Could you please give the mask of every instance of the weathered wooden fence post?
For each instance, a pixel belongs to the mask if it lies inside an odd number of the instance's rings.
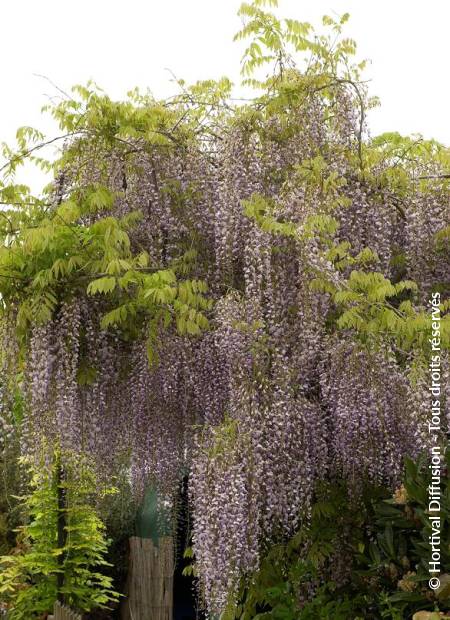
[[[79,614],[62,605],[59,601],[56,601],[54,607],[54,614],[53,616],[54,620],[82,620],[82,616]]]
[[[173,612],[173,590],[174,552],[173,539],[170,535],[159,538],[157,546],[150,538],[130,537],[130,562],[127,586],[127,596],[122,605],[122,620],[172,620]]]

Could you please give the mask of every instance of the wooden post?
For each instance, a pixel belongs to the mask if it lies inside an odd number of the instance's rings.
[[[54,615],[48,617],[48,620],[51,618],[55,620],[82,620],[82,616],[79,614],[62,605],[59,601],[56,601],[54,607]]]
[[[130,562],[127,589],[127,597],[122,604],[122,620],[172,620],[173,612],[173,583],[174,561],[173,537],[167,536],[159,538],[159,546],[155,545],[151,539],[147,539],[135,537],[130,538]]]

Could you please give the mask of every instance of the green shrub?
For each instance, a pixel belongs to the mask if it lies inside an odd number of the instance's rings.
[[[434,592],[428,586],[430,552],[429,539],[431,528],[428,511],[428,489],[430,474],[427,457],[423,456],[416,462],[406,460],[403,484],[393,496],[385,489],[367,487],[357,501],[349,497],[346,487],[340,482],[329,482],[318,487],[310,519],[306,520],[290,540],[269,547],[262,560],[258,571],[242,580],[238,600],[231,602],[222,619],[257,620],[378,620],[382,619],[399,620],[410,618],[419,610],[450,609],[450,567],[450,487],[447,472],[450,465],[450,451],[446,451],[441,488],[441,587]]]
[[[12,554],[0,557],[0,599],[8,603],[10,610],[8,617],[12,620],[29,620],[51,611],[56,599],[62,600],[70,606],[81,611],[89,611],[117,600],[119,595],[113,591],[111,578],[101,574],[100,569],[107,564],[104,558],[108,544],[104,535],[104,527],[92,506],[92,496],[96,488],[95,479],[87,463],[66,458],[63,468],[60,455],[56,454],[52,465],[39,467],[26,463],[31,475],[31,493],[23,498],[23,507],[29,515],[29,522],[18,529],[18,545]]]

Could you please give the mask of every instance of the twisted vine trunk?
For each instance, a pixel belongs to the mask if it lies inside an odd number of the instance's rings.
[[[64,476],[64,472],[59,455],[56,460],[55,474],[57,490],[57,505],[58,509],[57,528],[57,548],[62,549],[65,547],[67,534],[66,529],[66,516],[65,512],[66,508],[66,500],[63,486]],[[61,571],[57,575],[57,586],[58,600],[60,603],[64,603],[64,595],[61,590],[64,586],[64,574],[63,570],[64,560],[64,553],[58,554],[58,561]]]

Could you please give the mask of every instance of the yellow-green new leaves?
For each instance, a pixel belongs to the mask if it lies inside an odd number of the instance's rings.
[[[203,330],[208,329],[209,324],[204,312],[211,308],[211,301],[204,296],[207,290],[207,286],[204,282],[196,280],[180,282],[177,293],[177,297],[174,302],[174,309],[176,313],[176,322],[178,331],[182,334],[197,335]]]
[[[403,351],[414,348],[426,350],[428,346],[428,337],[431,327],[431,317],[425,308],[416,308],[412,301],[417,290],[416,282],[406,280],[394,284],[381,273],[353,270],[348,279],[341,279],[338,284],[332,282],[325,276],[314,278],[311,282],[311,289],[330,294],[337,309],[336,326],[341,329],[354,330],[358,336],[367,342],[376,342],[380,339],[389,340]],[[448,311],[448,299],[441,306],[441,334],[442,348],[450,348],[450,315]],[[413,298],[399,301],[406,295]]]
[[[186,280],[177,282],[175,276],[171,271],[154,273],[146,284],[143,294],[143,299],[152,301],[155,305],[164,306],[171,306],[173,318],[175,319],[177,329],[180,334],[198,335],[202,330],[208,329],[209,324],[204,312],[211,308],[211,301],[205,297],[207,286],[203,281],[195,280]],[[165,322],[169,321],[168,316],[164,315]]]
[[[44,171],[48,171],[52,168],[50,162],[44,158],[38,156],[38,152],[45,146],[45,136],[39,131],[31,127],[25,126],[18,129],[16,133],[16,144],[14,148],[10,147],[5,143],[1,143],[0,148],[0,154],[6,162],[0,168],[0,170],[6,179],[13,180],[17,169],[22,165],[25,159],[33,163]]]
[[[340,37],[344,24],[350,19],[347,12],[338,20],[325,15],[321,23],[328,31],[324,34],[315,33],[310,23],[289,19],[280,19],[273,13],[263,8],[267,6],[277,7],[277,2],[272,1],[255,0],[251,3],[243,2],[238,13],[245,20],[243,28],[236,34],[235,40],[251,39],[242,57],[242,75],[246,78],[243,83],[259,89],[282,89],[285,82],[289,82],[294,74],[300,75],[300,71],[291,69],[296,65],[294,57],[299,54],[304,63],[304,70],[301,88],[304,94],[314,87],[323,88],[328,84],[330,88],[324,95],[331,97],[332,85],[336,86],[336,80],[340,77],[355,84],[366,63],[352,64],[351,61],[356,52],[356,44],[354,40]],[[254,77],[256,70],[267,65],[271,66],[268,72],[271,77],[261,80]]]
[[[101,324],[104,329],[111,328],[118,328],[125,330],[131,327],[130,322],[135,325],[138,319],[145,322],[148,317],[150,321],[150,335],[153,344],[156,340],[161,329],[167,329],[173,322],[179,334],[196,335],[210,326],[205,313],[212,308],[212,301],[206,297],[207,287],[203,281],[197,280],[178,280],[175,272],[170,269],[157,271],[153,273],[145,273],[137,271],[128,271],[121,278],[103,277],[90,283],[87,291],[91,294],[108,294],[113,292],[117,286],[122,289],[122,293],[118,293],[118,298],[125,301],[106,313],[102,318]]]
[[[72,89],[77,99],[63,101],[57,105],[47,108],[58,122],[61,130],[81,140],[74,140],[66,150],[59,164],[59,169],[82,153],[89,151],[89,146],[106,151],[113,147],[128,153],[141,150],[146,151],[150,147],[159,147],[166,149],[175,145],[179,146],[192,138],[194,131],[198,129],[198,111],[191,106],[186,108],[183,96],[174,98],[169,105],[155,100],[150,93],[141,94],[137,89],[129,92],[125,101],[113,101],[93,83],[88,83],[87,87],[77,86]]]
[[[88,294],[93,295],[99,293],[106,294],[110,293],[115,289],[116,285],[116,278],[112,277],[103,277],[98,279],[94,280],[88,285],[87,290]]]
[[[316,157],[304,160],[299,164],[294,167],[296,176],[296,180],[310,190],[319,191],[322,198],[326,200],[325,204],[331,210],[340,205],[345,197],[339,193],[344,188],[347,183],[346,179],[335,171],[330,169],[329,165],[321,154]]]
[[[338,230],[338,222],[332,217],[324,213],[318,213],[307,216],[302,223],[297,224],[292,222],[279,221],[276,214],[277,210],[277,206],[274,201],[261,195],[254,193],[249,200],[242,200],[242,204],[245,215],[253,219],[262,230],[268,233],[275,234],[279,234],[286,237],[292,237],[298,241],[316,236],[320,236],[330,237]]]
[[[26,332],[30,324],[43,323],[50,320],[61,302],[85,291],[88,295],[103,298],[105,313],[102,319],[102,328],[120,329],[122,333],[137,334],[136,330],[148,320],[153,321],[156,331],[173,323],[181,334],[196,334],[209,326],[205,313],[211,306],[206,296],[206,285],[198,280],[183,280],[178,277],[187,276],[196,258],[196,252],[192,249],[174,259],[172,267],[161,269],[151,266],[147,251],[132,252],[128,232],[141,217],[135,211],[121,218],[99,213],[110,208],[117,196],[106,188],[98,184],[73,191],[70,197],[50,211],[44,206],[34,208],[33,217],[23,222],[18,221],[13,233],[4,233],[8,243],[0,249],[0,293],[5,304],[13,303],[18,308],[17,321],[20,332]],[[91,224],[83,219],[85,215],[94,216]]]
[[[416,283],[410,280],[392,282],[381,273],[374,271],[379,259],[378,254],[369,248],[363,248],[357,255],[352,255],[350,243],[346,241],[334,242],[339,227],[338,221],[327,213],[339,199],[338,189],[346,185],[337,177],[331,178],[325,193],[323,184],[327,169],[324,159],[320,156],[302,163],[298,168],[303,171],[298,180],[307,187],[320,188],[319,196],[328,193],[333,197],[331,202],[325,201],[318,206],[317,212],[304,218],[303,222],[281,221],[277,218],[277,203],[259,194],[253,194],[250,199],[242,201],[244,211],[264,232],[290,238],[298,244],[299,254],[306,241],[313,239],[320,241],[320,250],[325,260],[323,274],[316,263],[311,269],[315,276],[310,283],[312,289],[330,295],[336,309],[330,313],[329,327],[333,323],[333,329],[353,330],[363,340],[371,342],[386,338],[397,345],[402,350],[427,347],[427,334],[430,329],[430,319],[423,307],[416,308],[413,302],[418,291]],[[448,347],[450,340],[450,314],[445,309],[447,303],[444,299],[441,327],[443,347]],[[327,266],[336,271],[333,278]],[[353,271],[346,277],[343,276],[353,267]],[[447,238],[444,231],[440,237]]]
[[[177,295],[177,282],[175,274],[172,270],[168,269],[169,270],[158,271],[146,277],[143,284],[142,298],[158,305],[172,304]]]
[[[272,201],[259,194],[253,194],[249,200],[241,200],[245,215],[253,219],[259,226],[263,230],[268,233],[279,234],[286,236],[293,237],[297,236],[298,227],[294,224],[289,222],[279,222],[274,214],[276,206]]]
[[[87,194],[86,201],[89,208],[90,212],[94,212],[100,210],[111,208],[113,206],[115,198],[114,194],[107,188],[98,184],[92,191]]]
[[[62,222],[65,222],[67,225],[76,223],[79,219],[82,213],[82,210],[79,204],[73,199],[70,199],[64,202],[63,202],[57,207],[56,212],[57,217],[61,218]]]
[[[371,142],[364,146],[364,158],[366,165],[365,174],[370,178],[376,179],[377,184],[382,187],[387,187],[401,196],[408,194],[413,188],[419,188],[423,193],[433,190],[433,181],[449,186],[450,178],[450,149],[434,140],[425,140],[421,135],[403,136],[397,132],[386,132],[374,138]],[[371,170],[377,170],[376,177],[371,175]],[[430,169],[430,175],[424,174],[423,170]]]
[[[18,308],[17,319],[17,324],[19,328],[24,329],[31,323],[38,324],[43,324],[50,320],[57,306],[57,298],[52,289],[48,288],[48,289],[27,297]]]
[[[450,225],[443,227],[435,236],[436,244],[438,250],[445,250],[450,248]]]
[[[153,274],[148,278],[143,291],[132,308],[122,307],[116,310],[122,313],[122,318],[128,312],[145,311],[150,318],[148,326],[147,351],[149,363],[154,364],[158,358],[158,343],[162,331],[168,329],[173,323],[180,335],[196,336],[209,328],[209,322],[205,313],[212,308],[213,301],[206,297],[207,287],[205,282],[198,280],[187,280],[177,281],[174,273],[169,270]]]
[[[276,7],[276,2],[263,2],[256,0],[252,4],[246,3],[242,3],[238,13],[242,17],[247,18],[247,22],[241,30],[235,35],[234,40],[243,40],[251,37],[252,39],[243,56],[242,63],[242,75],[249,77],[253,74],[255,70],[265,64],[273,62],[282,62],[286,57],[282,24],[275,15],[262,9],[265,4],[271,4]],[[253,81],[255,86],[262,86],[261,82]],[[247,80],[251,84],[252,80]]]

